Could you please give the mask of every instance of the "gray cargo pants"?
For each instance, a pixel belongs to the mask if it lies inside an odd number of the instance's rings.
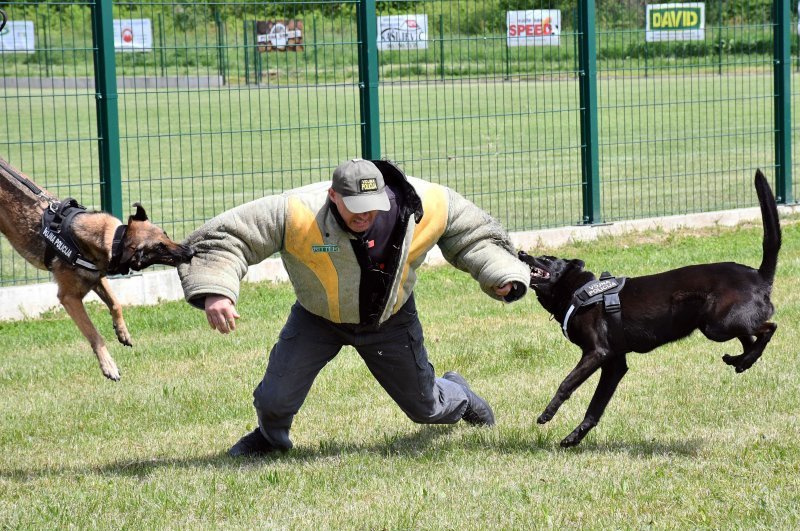
[[[271,351],[264,378],[254,391],[254,404],[262,432],[270,443],[279,448],[291,448],[288,432],[318,373],[346,345],[353,346],[365,362],[373,376],[412,421],[427,424],[451,424],[460,420],[467,406],[468,397],[460,385],[435,376],[433,366],[429,363],[423,340],[423,333],[412,295],[408,302],[379,328],[348,324],[337,324],[310,313],[297,302],[293,305],[288,319]]]

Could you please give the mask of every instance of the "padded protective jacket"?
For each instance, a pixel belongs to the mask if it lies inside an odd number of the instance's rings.
[[[328,201],[329,182],[322,182],[253,201],[225,212],[209,221],[190,235],[185,242],[193,247],[196,253],[191,263],[178,266],[186,301],[202,309],[205,296],[212,294],[225,295],[236,304],[241,280],[249,267],[279,252],[295,291],[299,303],[310,312],[336,323],[360,323],[358,290],[362,272],[350,242],[355,236],[342,228],[330,210],[337,207]],[[406,225],[401,242],[393,279],[388,285],[382,312],[375,324],[382,323],[399,310],[412,294],[416,281],[416,271],[431,248],[438,244],[445,259],[460,270],[469,272],[487,294],[496,299],[495,288],[516,281],[517,287],[505,300],[510,302],[524,296],[530,277],[529,267],[519,260],[506,232],[495,219],[450,188],[406,176],[390,161],[373,161],[384,175],[385,182],[404,197],[399,223]]]

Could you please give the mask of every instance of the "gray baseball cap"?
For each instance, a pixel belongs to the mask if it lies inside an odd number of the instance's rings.
[[[385,188],[385,184],[383,176],[375,164],[368,160],[357,158],[341,163],[333,172],[332,189],[343,197],[343,201],[347,209],[353,213],[362,213],[375,210],[384,211],[390,210],[390,203]]]

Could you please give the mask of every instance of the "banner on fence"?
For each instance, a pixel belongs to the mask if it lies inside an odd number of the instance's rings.
[[[705,3],[677,3],[675,4],[647,4],[646,9],[646,42],[670,41],[705,40]]]
[[[113,19],[114,42],[115,50],[126,52],[147,52],[152,51],[153,42],[152,33],[152,28],[150,19]]]
[[[256,35],[258,47],[260,52],[276,51],[303,51],[303,21],[292,19],[291,20],[271,21],[256,21]]]
[[[507,11],[507,47],[528,46],[559,46],[561,29],[561,10],[542,10]]]
[[[0,53],[17,53],[22,52],[31,53],[35,53],[34,29],[34,25],[32,21],[8,21],[6,25],[0,33]]]
[[[378,50],[419,49],[427,49],[428,33],[428,20],[427,15],[394,15],[378,17]]]

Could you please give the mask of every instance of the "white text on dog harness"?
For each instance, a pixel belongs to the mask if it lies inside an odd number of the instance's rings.
[[[565,315],[562,325],[562,331],[565,337],[569,340],[568,329],[568,324],[570,318],[576,310],[582,307],[593,305],[602,301],[603,302],[606,313],[616,313],[621,311],[621,306],[619,297],[619,293],[622,289],[627,279],[626,277],[617,278],[613,277],[608,273],[604,271],[599,280],[591,281],[576,290],[573,295],[570,305]]]

